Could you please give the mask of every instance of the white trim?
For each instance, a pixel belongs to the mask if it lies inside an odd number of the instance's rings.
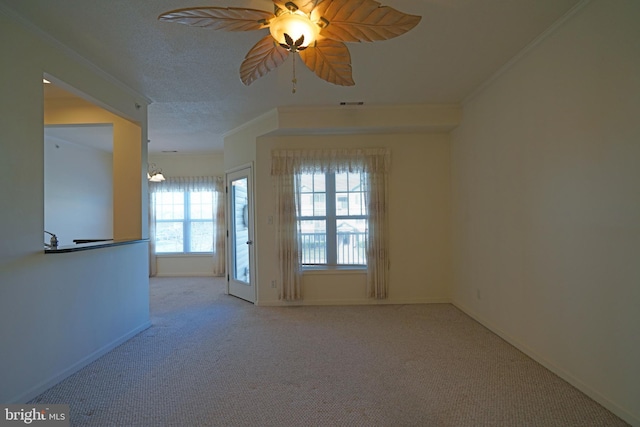
[[[455,110],[459,110],[459,105],[454,103],[435,104],[427,103],[415,103],[413,104],[375,104],[353,105],[341,105],[337,104],[327,105],[309,105],[287,106],[279,106],[275,108],[278,113],[314,113],[326,111],[347,110],[369,110],[373,111],[398,110],[410,111],[425,110],[441,111],[446,109]]]
[[[268,133],[277,129],[278,125],[279,114],[277,108],[274,108],[264,113],[237,127],[226,132],[222,135],[223,139],[224,139],[234,134],[251,127],[255,124],[260,122],[266,119],[270,119],[275,120],[276,126],[272,129],[265,132]]]
[[[592,0],[581,0],[561,17],[557,20],[547,29],[522,49],[512,58],[479,86],[470,94],[462,100],[461,105],[464,106],[478,96],[495,82],[499,78],[516,64],[524,58],[535,48],[546,39],[554,33],[570,19],[585,7]]]
[[[640,426],[640,419],[636,417],[630,412],[619,406],[608,398],[564,369],[558,366],[552,361],[539,354],[524,343],[510,335],[494,324],[459,302],[454,300],[452,304],[463,312],[534,360],[597,402],[616,415],[632,425]]]
[[[253,161],[237,166],[226,171],[225,176],[226,222],[227,229],[226,238],[226,266],[225,270],[227,283],[226,290],[226,294],[235,296],[257,305],[258,297],[258,269],[256,256],[257,248],[255,210],[255,191],[256,185],[255,181],[254,162]],[[248,186],[247,190],[248,194],[249,239],[252,243],[249,247],[249,273],[250,281],[249,285],[253,288],[253,294],[251,298],[230,293],[231,282],[232,266],[234,259],[233,248],[230,240],[236,236],[231,232],[232,226],[232,220],[233,216],[231,210],[234,204],[231,202],[232,192],[229,190],[230,184],[235,178],[230,175],[238,174],[247,178]]]
[[[381,300],[362,298],[356,299],[329,299],[307,300],[287,302],[276,300],[261,301],[255,305],[268,307],[283,306],[337,306],[360,305],[403,305],[426,304],[451,304],[451,300],[448,298],[425,298]]]
[[[77,372],[91,363],[130,339],[136,335],[152,326],[151,322],[147,321],[140,326],[127,333],[97,350],[55,375],[33,387],[26,392],[12,398],[6,403],[20,403],[29,401],[73,374]]]
[[[47,79],[52,84],[61,88],[83,100],[88,102],[113,114],[138,124],[140,124],[140,117],[136,117],[108,104],[97,98],[83,91],[47,72],[43,72],[43,78]],[[144,102],[149,105],[150,101],[144,99]],[[48,126],[58,126],[56,125],[45,125]]]
[[[215,276],[212,272],[208,271],[209,272],[200,272],[178,273],[160,273],[153,277],[158,278],[168,277],[172,278],[189,277],[198,277],[215,278],[226,279],[226,275],[224,276]]]
[[[171,253],[167,252],[165,253],[156,253],[157,258],[210,258],[213,256],[213,252],[204,252],[184,253],[176,252],[178,253]]]
[[[303,276],[310,275],[351,275],[355,274],[360,275],[367,275],[367,267],[365,266],[356,265],[352,266],[346,265],[333,266],[329,265],[302,265],[302,272]]]
[[[245,169],[249,169],[249,168],[253,169],[254,165],[253,161],[237,166],[225,171],[225,185],[229,184],[228,183],[226,179],[226,175],[240,171]]]

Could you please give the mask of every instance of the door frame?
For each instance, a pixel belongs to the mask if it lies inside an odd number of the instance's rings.
[[[255,304],[257,300],[256,261],[255,218],[255,200],[254,163],[250,162],[230,169],[225,172],[225,187],[226,209],[227,220],[226,223],[226,258],[227,280],[226,293]],[[232,282],[231,276],[234,272],[233,268],[235,259],[233,250],[234,248],[231,229],[233,224],[232,205],[232,192],[229,191],[231,183],[230,175],[245,171],[247,171],[248,193],[248,219],[249,239],[252,243],[248,245],[249,257],[249,286],[253,289],[241,296],[231,292]]]

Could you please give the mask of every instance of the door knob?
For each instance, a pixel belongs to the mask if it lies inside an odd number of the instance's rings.
[[[250,240],[245,243],[248,245],[250,245],[254,243]]]

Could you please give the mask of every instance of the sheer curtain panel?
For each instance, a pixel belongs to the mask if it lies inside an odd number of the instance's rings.
[[[149,224],[149,277],[155,277],[157,273],[156,239],[155,235],[156,233],[156,226],[155,203],[155,193],[152,192],[151,182],[150,181],[148,194],[149,202],[148,216]]]
[[[213,254],[213,272],[214,276],[224,276],[226,272],[226,227],[225,214],[226,210],[225,205],[225,190],[223,177],[215,177],[214,190],[214,231]]]
[[[279,290],[279,299],[286,301],[302,300],[301,285],[301,265],[302,255],[300,249],[298,223],[296,219],[298,215],[299,201],[296,192],[298,177],[292,174],[275,175],[276,195],[276,231],[277,249],[281,282]]]

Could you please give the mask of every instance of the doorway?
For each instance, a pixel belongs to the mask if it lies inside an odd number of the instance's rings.
[[[228,216],[228,243],[227,247],[228,255],[228,293],[232,295],[253,303],[256,301],[255,270],[254,225],[253,214],[253,171],[252,164],[226,173]]]

